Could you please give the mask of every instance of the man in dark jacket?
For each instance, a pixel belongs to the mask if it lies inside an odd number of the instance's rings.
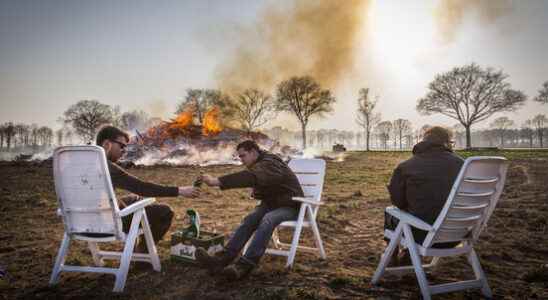
[[[217,270],[224,268],[221,273],[231,280],[240,279],[249,273],[259,262],[265,251],[274,230],[280,223],[296,219],[300,203],[292,200],[292,197],[303,196],[303,192],[296,176],[284,161],[276,155],[261,150],[255,142],[250,140],[240,143],[237,147],[238,156],[246,167],[246,170],[216,178],[209,175],[202,175],[203,182],[210,186],[217,186],[222,190],[236,188],[253,188],[252,196],[262,202],[250,214],[246,216],[226,246],[224,251],[215,256],[210,256],[205,249],[199,247],[196,251],[196,259],[201,263],[212,270]],[[229,265],[238,255],[253,234],[255,234],[246,252],[235,264]]]
[[[131,192],[134,194],[118,198],[118,203],[120,210],[145,197],[175,197],[180,196],[191,197],[195,197],[199,195],[199,190],[191,186],[184,187],[166,186],[144,181],[128,173],[116,163],[125,152],[129,139],[129,135],[123,131],[113,126],[104,126],[97,135],[96,143],[104,148],[108,162],[108,166],[112,184],[116,188],[120,188]],[[161,240],[170,227],[174,213],[168,205],[160,204],[153,204],[145,208],[155,243]],[[129,231],[132,215],[122,218],[123,228],[126,233]],[[144,242],[139,242],[137,246],[137,252],[144,252],[146,245]]]
[[[463,164],[463,159],[453,153],[451,138],[453,133],[442,127],[436,126],[428,129],[424,134],[424,139],[413,147],[413,157],[401,163],[395,170],[388,186],[392,204],[430,224],[433,224],[445,204],[454,182]],[[385,228],[394,230],[398,224],[398,220],[389,214],[385,214]],[[423,242],[428,232],[413,227],[414,240],[419,244]],[[436,247],[454,247],[454,242],[434,245]]]

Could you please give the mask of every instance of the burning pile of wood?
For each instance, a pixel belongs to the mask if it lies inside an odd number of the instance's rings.
[[[237,158],[233,156],[237,143],[249,139],[254,140],[265,149],[279,153],[290,150],[280,148],[278,144],[266,135],[259,132],[248,132],[238,129],[228,127],[221,124],[219,108],[214,107],[205,113],[202,124],[194,124],[194,112],[190,109],[186,110],[170,121],[164,122],[150,128],[143,133],[138,133],[130,142],[124,161],[142,165],[167,164],[181,165],[188,164],[197,164],[201,165],[208,164],[238,163]]]

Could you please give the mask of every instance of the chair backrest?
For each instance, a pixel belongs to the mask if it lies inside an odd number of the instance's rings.
[[[303,190],[305,197],[316,202],[320,203],[323,188],[326,165],[325,161],[321,159],[292,159],[288,164],[291,169],[296,175]],[[317,208],[316,206],[314,213],[316,213]]]
[[[472,243],[476,241],[491,215],[501,195],[505,182],[508,165],[508,161],[502,157],[484,157],[479,156],[466,159],[457,177],[443,209],[433,225],[435,230],[427,235],[422,246],[429,247],[435,243],[466,241]]]
[[[87,146],[66,146],[57,148],[54,153],[53,162],[54,179],[56,192],[66,231],[69,235],[78,234],[90,234],[112,235],[119,239],[123,239],[122,225],[117,202],[112,186],[106,158],[103,148],[96,146],[91,145]]]

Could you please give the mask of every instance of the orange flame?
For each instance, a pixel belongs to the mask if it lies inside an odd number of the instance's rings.
[[[215,135],[222,131],[222,127],[219,118],[220,110],[218,107],[214,106],[209,110],[205,113],[203,121],[202,131],[203,135],[207,136],[211,135]]]
[[[191,109],[186,109],[186,110],[179,114],[172,123],[169,124],[169,129],[184,129],[186,128],[192,123],[193,119],[193,110]]]

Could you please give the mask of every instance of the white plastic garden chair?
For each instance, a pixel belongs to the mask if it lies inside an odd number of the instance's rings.
[[[63,239],[55,262],[49,284],[57,284],[61,272],[81,272],[108,273],[116,276],[113,292],[123,292],[129,267],[130,261],[142,261],[151,263],[155,271],[161,271],[161,266],[145,211],[145,207],[155,202],[154,198],[143,199],[119,211],[119,209],[111,181],[104,150],[97,146],[67,146],[56,148],[53,158],[53,165],[55,188],[60,208],[57,212],[62,216],[65,230]],[[65,260],[71,240],[81,240],[87,242],[96,267],[65,265]],[[118,241],[124,243],[123,252],[101,251],[97,243]],[[148,253],[133,253],[134,247],[140,234],[144,234]],[[133,215],[130,229],[127,235],[123,232],[121,217]],[[119,268],[111,268],[103,267],[105,259],[120,260]]]
[[[453,186],[446,203],[435,222],[431,225],[412,215],[395,207],[387,207],[386,212],[400,220],[395,230],[385,230],[384,236],[389,238],[390,242],[383,254],[372,280],[372,284],[377,284],[385,272],[400,273],[414,271],[418,281],[423,299],[431,299],[432,294],[443,293],[472,288],[480,288],[483,295],[487,297],[493,296],[477,255],[473,248],[495,207],[503,190],[508,164],[506,159],[502,157],[470,157],[465,161]],[[466,255],[474,273],[476,279],[435,285],[429,285],[425,275],[424,268],[432,268],[438,264],[440,257],[456,256],[457,255]],[[412,262],[412,266],[395,267],[387,268],[393,253],[398,244],[408,249]],[[429,232],[421,245],[414,242],[411,226]],[[461,242],[456,247],[447,249],[433,248],[436,243]],[[423,265],[421,261],[422,256],[434,257],[430,264]]]
[[[321,159],[294,159],[289,162],[289,166],[296,175],[300,183],[304,193],[304,197],[293,197],[293,200],[301,202],[301,204],[297,220],[282,222],[277,228],[273,236],[273,242],[275,249],[270,248],[266,250],[266,253],[274,255],[286,256],[287,260],[286,267],[290,268],[293,264],[297,250],[318,253],[323,260],[327,257],[324,249],[316,219],[319,207],[322,204],[321,197],[324,181],[326,165],[325,161]],[[316,247],[307,247],[298,245],[303,226],[311,229]],[[291,245],[280,241],[277,231],[279,227],[293,228],[293,233]]]

